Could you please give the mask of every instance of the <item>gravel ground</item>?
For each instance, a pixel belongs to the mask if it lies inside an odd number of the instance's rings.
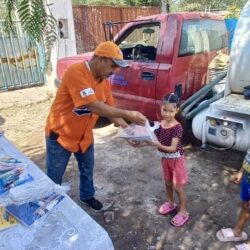
[[[186,188],[189,210],[191,218],[187,225],[181,228],[174,228],[169,222],[172,215],[166,216],[160,216],[157,212],[157,208],[165,199],[165,192],[161,174],[160,162],[155,150],[149,147],[135,149],[130,146],[126,142],[115,137],[118,129],[112,125],[94,129],[95,137],[95,151],[96,159],[95,176],[96,196],[104,202],[112,203],[108,213],[94,213],[87,208],[83,207],[109,234],[117,250],[147,249],[184,250],[195,250],[216,249],[225,250],[230,249],[235,245],[230,243],[221,243],[216,239],[215,232],[223,226],[228,227],[234,225],[240,208],[239,186],[232,184],[229,180],[231,175],[240,168],[244,153],[231,150],[225,151],[216,151],[212,149],[200,150],[199,145],[190,142],[185,145],[185,151],[190,180]],[[17,104],[14,92],[10,92],[11,97],[7,97],[7,93],[0,93],[0,99],[3,94],[10,104],[12,100],[14,105],[0,106],[0,123],[5,131],[6,137],[10,140],[25,154],[29,157],[45,172],[44,124],[52,101],[51,95],[38,102],[25,102]],[[77,202],[79,192],[78,187],[79,183],[78,170],[73,158],[68,166],[64,181],[71,185],[70,196]],[[31,98],[32,94],[23,90],[21,95],[23,100]],[[250,232],[247,226],[246,233]]]

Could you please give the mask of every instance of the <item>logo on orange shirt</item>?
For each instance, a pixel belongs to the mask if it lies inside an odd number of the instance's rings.
[[[87,88],[82,90],[81,89],[80,94],[82,98],[86,97],[90,95],[93,95],[94,94],[94,90],[91,88]]]

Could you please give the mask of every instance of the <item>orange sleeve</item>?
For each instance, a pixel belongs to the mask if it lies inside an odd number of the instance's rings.
[[[97,100],[96,99],[96,98],[94,90],[91,83],[91,80],[88,75],[86,71],[85,71],[79,67],[71,67],[66,72],[64,78],[65,84],[72,99],[75,107],[79,107],[84,106]]]

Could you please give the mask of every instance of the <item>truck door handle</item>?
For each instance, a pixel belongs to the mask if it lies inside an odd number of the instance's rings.
[[[154,80],[155,78],[155,74],[150,72],[142,72],[141,74],[141,78],[144,80]]]

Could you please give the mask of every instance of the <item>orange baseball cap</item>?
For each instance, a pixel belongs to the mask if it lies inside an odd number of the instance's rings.
[[[122,68],[129,67],[129,63],[128,65],[127,61],[123,60],[123,56],[122,52],[118,46],[113,42],[109,41],[105,41],[105,42],[100,43],[96,48],[94,52],[95,55],[105,57],[110,58],[120,67],[124,67]]]

